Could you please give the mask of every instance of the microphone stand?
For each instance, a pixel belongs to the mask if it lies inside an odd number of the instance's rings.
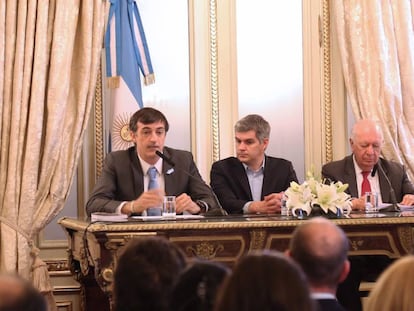
[[[382,210],[385,211],[394,211],[399,212],[400,210],[399,206],[398,208],[398,203],[396,199],[395,191],[392,185],[390,180],[381,165],[379,160],[377,164],[376,165],[378,169],[384,177],[389,187],[390,192],[391,206],[384,209]]]
[[[217,197],[213,190],[207,185],[216,203],[219,208],[218,210],[208,210],[205,214],[205,216],[225,216],[229,214],[224,210]],[[176,166],[175,162],[173,161],[159,150],[154,151],[158,156],[164,160],[174,168],[177,168],[182,172],[188,176],[193,179],[195,179],[195,177],[185,170],[181,168]],[[174,173],[172,171],[170,174]],[[197,178],[197,182],[199,181]],[[202,203],[206,204],[205,202]]]

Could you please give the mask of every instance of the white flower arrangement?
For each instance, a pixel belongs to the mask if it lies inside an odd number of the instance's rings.
[[[294,216],[298,216],[298,211],[306,212],[307,216],[311,215],[313,210],[318,206],[326,215],[330,211],[336,215],[348,215],[351,211],[351,196],[344,191],[348,188],[348,184],[344,184],[341,182],[332,182],[328,184],[316,179],[313,174],[308,172],[307,175],[307,179],[301,184],[294,182],[290,182],[290,187],[286,190],[285,194],[287,198],[286,204],[288,209],[291,211]]]

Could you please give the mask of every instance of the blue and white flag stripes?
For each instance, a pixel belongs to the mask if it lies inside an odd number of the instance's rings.
[[[140,70],[144,78],[145,86],[154,83],[154,74],[144,31],[136,0],[109,0],[111,3],[109,13],[107,29],[105,37],[106,69],[108,80],[108,85],[111,90],[110,100],[112,104],[111,111],[112,120],[108,121],[112,123],[111,135],[112,140],[109,144],[113,150],[126,148],[130,144],[127,127],[129,119],[133,112],[143,107],[140,76]]]

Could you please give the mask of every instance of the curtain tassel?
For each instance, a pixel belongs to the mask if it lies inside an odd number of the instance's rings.
[[[53,295],[53,287],[51,286],[51,282],[48,271],[46,263],[40,259],[39,254],[39,249],[33,245],[30,253],[33,259],[32,270],[32,281],[34,286],[44,295],[48,302],[48,311],[57,311],[56,304]]]

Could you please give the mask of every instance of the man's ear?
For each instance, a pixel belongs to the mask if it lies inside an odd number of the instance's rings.
[[[288,248],[287,250],[285,250],[284,254],[288,257],[293,257],[291,256],[291,252]]]
[[[267,148],[269,144],[269,138],[264,138],[263,140],[264,150],[264,152]]]
[[[350,263],[348,259],[344,262],[343,266],[342,271],[339,278],[339,283],[342,283],[347,277],[349,273],[350,269]]]
[[[353,151],[354,146],[354,142],[352,138],[349,138],[349,142],[351,150]]]

